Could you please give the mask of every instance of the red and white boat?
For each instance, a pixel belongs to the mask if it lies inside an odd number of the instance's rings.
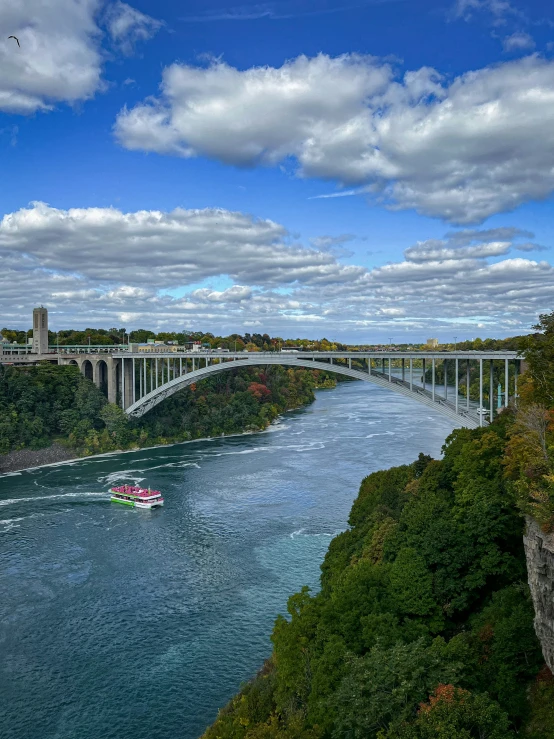
[[[163,506],[164,500],[160,491],[153,491],[149,488],[145,489],[135,486],[124,485],[111,488],[111,501],[144,509],[150,509]]]

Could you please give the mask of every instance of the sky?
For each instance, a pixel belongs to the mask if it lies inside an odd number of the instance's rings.
[[[30,329],[33,306],[48,307],[51,330],[92,327],[233,333],[257,332],[288,337],[330,338],[351,343],[413,343],[435,336],[442,342],[478,337],[502,337],[529,332],[540,314],[554,310],[554,7],[542,0],[280,0],[265,3],[252,0],[143,0],[132,3],[95,0],[0,0],[0,327]]]

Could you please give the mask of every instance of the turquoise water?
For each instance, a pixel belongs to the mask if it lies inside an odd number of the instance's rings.
[[[271,651],[269,637],[275,616],[285,610],[287,597],[306,583],[316,589],[320,564],[332,536],[343,529],[361,480],[368,472],[413,460],[420,451],[438,456],[451,422],[408,400],[360,383],[350,383],[319,393],[316,402],[305,410],[289,413],[267,432],[102,457],[0,477],[0,735],[5,739],[196,739],[243,682],[254,674]],[[149,512],[109,503],[109,486],[122,482],[146,484],[163,491],[166,507]]]

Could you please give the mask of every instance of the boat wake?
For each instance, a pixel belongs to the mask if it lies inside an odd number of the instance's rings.
[[[71,493],[67,493],[42,496],[35,496],[15,498],[0,500],[0,507],[26,502],[34,502],[38,500],[55,500],[71,498],[87,498],[91,497],[96,498],[102,498],[107,499],[107,492],[73,492]]]

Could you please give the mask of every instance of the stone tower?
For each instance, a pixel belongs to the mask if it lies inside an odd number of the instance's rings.
[[[42,306],[33,310],[33,337],[32,352],[36,354],[48,353],[48,310]]]

